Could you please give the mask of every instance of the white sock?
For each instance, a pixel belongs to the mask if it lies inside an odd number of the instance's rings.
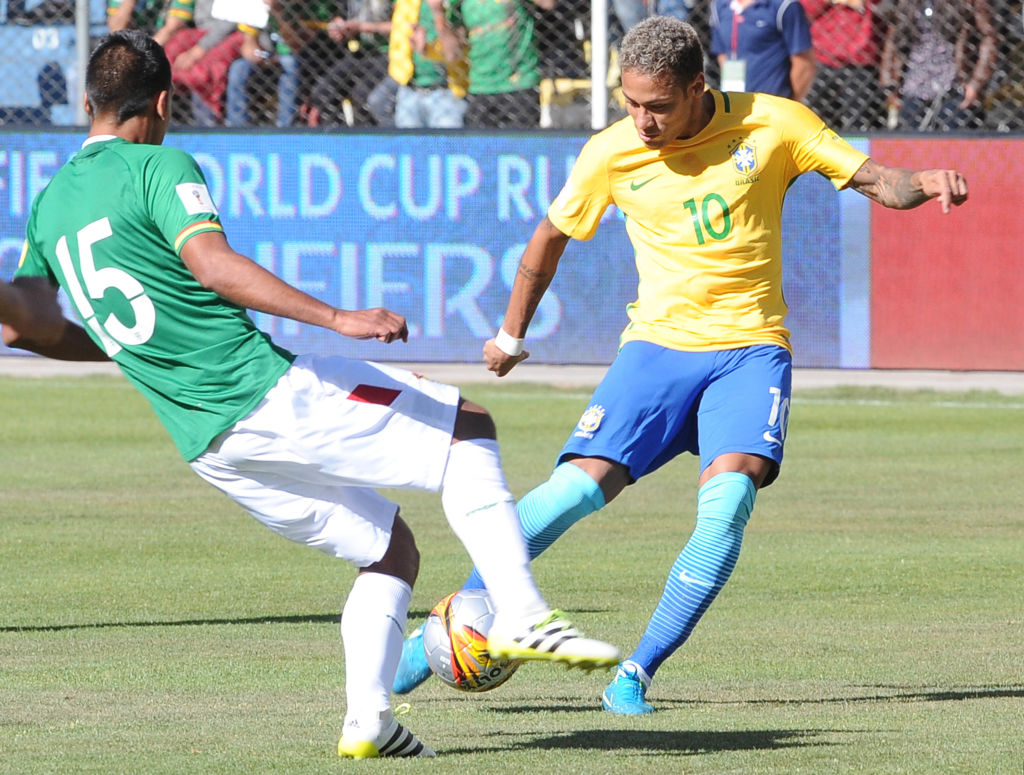
[[[641,680],[645,687],[649,688],[652,680],[650,675],[637,663],[631,660],[624,660],[619,667],[619,671],[624,672],[626,668],[630,667],[634,669],[638,678]]]
[[[529,565],[529,559],[512,495],[509,491],[501,467],[498,441],[486,439],[473,439],[452,444],[442,486],[442,504],[450,525],[466,549],[485,583],[497,610],[504,621],[521,621],[531,623],[550,610],[536,586]]]
[[[350,732],[357,730],[357,739],[374,740],[379,733],[381,724],[389,719],[390,693],[400,659],[412,589],[406,582],[393,576],[379,573],[361,573],[356,578],[342,612],[341,631],[345,655],[347,708],[345,727]]]

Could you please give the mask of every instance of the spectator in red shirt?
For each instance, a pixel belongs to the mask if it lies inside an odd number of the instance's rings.
[[[879,65],[884,31],[878,13],[881,0],[800,0],[810,21],[813,48],[819,65],[816,78],[806,99],[807,104],[819,114],[828,126],[840,131],[866,131],[885,128],[885,96],[879,81]]]
[[[190,125],[215,126],[222,123],[224,115],[224,99],[227,86],[228,67],[240,56],[243,36],[235,23],[215,18],[212,13],[213,0],[189,0],[182,5],[193,5],[191,17],[185,13],[168,17],[166,27],[171,30],[168,41],[164,44],[165,52],[172,65],[172,78],[176,91],[190,94],[192,111]]]

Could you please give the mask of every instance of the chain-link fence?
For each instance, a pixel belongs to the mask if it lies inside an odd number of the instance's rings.
[[[688,19],[705,42],[709,84],[738,87],[730,60],[746,59],[755,71],[763,45],[814,51],[817,71],[804,99],[839,131],[1024,131],[1024,19],[1021,0],[673,0],[607,0],[605,38],[592,41],[593,0],[89,0],[88,25],[77,22],[74,0],[0,0],[0,123],[33,126],[81,124],[79,67],[85,50],[78,30],[89,28],[90,44],[110,28],[139,25],[164,43],[175,72],[175,123],[188,126],[267,127],[330,126],[424,128],[588,129],[601,123],[601,109],[607,101],[607,121],[625,115],[617,65],[617,46],[623,31],[654,11]],[[600,81],[596,110],[592,107],[594,71]],[[785,88],[798,77],[784,72]]]

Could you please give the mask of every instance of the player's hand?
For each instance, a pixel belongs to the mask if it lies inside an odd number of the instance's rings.
[[[955,170],[925,170],[920,173],[919,184],[923,193],[932,198],[937,198],[944,213],[949,213],[952,205],[959,206],[967,200],[968,196],[967,182],[964,176]]]
[[[517,364],[529,357],[529,352],[525,350],[518,355],[514,356],[509,355],[496,346],[494,338],[486,341],[483,350],[483,359],[488,370],[494,372],[498,377],[502,377],[509,373]]]
[[[337,333],[357,339],[374,339],[386,343],[390,343],[399,339],[404,342],[408,342],[408,329],[404,316],[383,308],[374,308],[365,310],[349,311],[338,311],[334,328]]]

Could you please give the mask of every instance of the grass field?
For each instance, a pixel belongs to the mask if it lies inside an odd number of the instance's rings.
[[[333,755],[345,707],[337,614],[355,572],[345,565],[276,537],[191,474],[144,401],[120,378],[0,379],[0,774],[84,773],[160,775],[250,773],[628,773],[909,773],[1024,773],[1024,400],[992,394],[905,393],[867,389],[799,392],[795,398],[783,476],[759,496],[736,573],[691,639],[660,671],[648,697],[659,710],[654,716],[630,719],[599,712],[599,696],[609,676],[530,665],[492,694],[463,695],[433,680],[408,696],[407,725],[441,753],[434,761],[345,762]],[[539,583],[551,602],[572,612],[585,632],[633,647],[694,520],[696,461],[687,457],[640,482],[605,510],[581,524],[534,565]],[[498,421],[510,484],[518,496],[546,477],[554,455],[585,405],[587,393],[538,387],[473,385],[465,393],[490,408]],[[416,619],[461,582],[469,566],[443,519],[436,496],[396,494],[417,535],[424,562],[412,609]]]

